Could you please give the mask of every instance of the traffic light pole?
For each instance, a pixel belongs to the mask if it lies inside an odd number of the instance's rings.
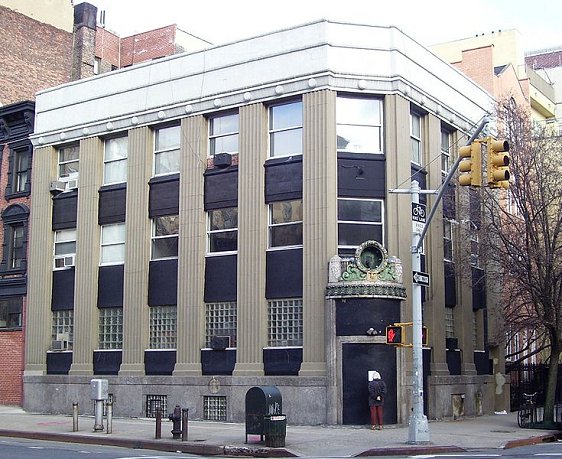
[[[408,443],[415,444],[426,443],[430,442],[430,435],[428,421],[423,410],[423,359],[422,336],[423,331],[422,316],[422,286],[414,280],[412,290],[412,348],[413,352],[412,363],[412,412],[409,422],[409,432]],[[458,168],[461,158],[459,157],[449,172],[438,193],[433,190],[421,190],[417,181],[412,181],[410,189],[393,189],[388,192],[395,193],[411,194],[412,208],[419,203],[419,194],[438,194],[425,223],[422,231],[413,230],[411,251],[412,255],[412,273],[419,273],[421,269],[421,245],[430,225],[432,219],[452,177]],[[489,118],[485,117],[470,138],[467,143],[468,146],[474,141],[488,122]]]

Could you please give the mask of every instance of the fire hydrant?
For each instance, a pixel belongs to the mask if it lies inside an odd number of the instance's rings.
[[[173,428],[171,432],[173,436],[173,439],[180,439],[182,431],[181,428],[181,422],[182,416],[181,407],[178,405],[176,405],[174,411],[174,412],[169,414],[168,419],[172,421],[173,423]]]

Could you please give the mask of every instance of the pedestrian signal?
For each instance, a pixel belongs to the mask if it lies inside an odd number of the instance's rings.
[[[398,345],[403,343],[403,327],[401,326],[392,325],[386,327],[386,344],[393,344]]]

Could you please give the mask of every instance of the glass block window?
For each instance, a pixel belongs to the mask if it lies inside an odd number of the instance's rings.
[[[149,333],[150,345],[150,349],[175,349],[177,336],[176,332],[177,314],[177,310],[176,306],[156,306],[150,308],[150,328]]]
[[[303,308],[302,299],[282,299],[278,300],[268,300],[268,347],[302,346],[303,342]]]
[[[340,255],[353,255],[357,247],[362,243],[368,240],[374,240],[379,242],[384,245],[384,224],[383,220],[384,208],[382,200],[368,199],[338,198],[338,244]]]
[[[127,163],[128,137],[120,137],[118,138],[109,139],[105,141],[104,164],[104,185],[126,182],[127,178]]]
[[[302,111],[302,101],[271,106],[269,110],[269,127],[270,157],[301,155],[303,151],[302,132],[302,126],[303,120]]]
[[[410,121],[411,157],[411,161],[417,164],[422,164],[422,137],[421,116],[412,112],[410,115]]]
[[[162,413],[163,419],[167,418],[168,414],[167,407],[167,395],[155,395],[148,394],[146,397],[145,412],[147,418],[156,418],[156,414],[158,409],[160,409]]]
[[[58,149],[58,178],[63,180],[78,176],[79,168],[79,145],[69,146]]]
[[[293,200],[289,201],[282,201],[269,204],[269,248],[292,247],[298,247],[302,246],[302,221],[303,217],[302,200]]]
[[[211,156],[220,153],[226,153],[233,154],[238,153],[239,121],[239,116],[237,112],[233,114],[227,114],[211,118],[209,125],[209,152]]]
[[[208,240],[208,253],[229,252],[237,252],[238,218],[238,211],[237,207],[226,208],[213,210],[208,211],[208,228],[207,232]]]
[[[121,349],[123,340],[123,308],[103,308],[99,310],[99,326],[98,331],[99,345],[99,349]]]
[[[372,99],[353,97],[348,97],[338,96],[337,101],[337,152],[367,153],[382,153],[382,107],[383,105],[381,99]]]
[[[218,303],[207,303],[206,306],[205,320],[206,338],[206,347],[210,347],[211,339],[214,336],[230,336],[230,347],[236,347],[237,315],[237,302],[220,302]]]
[[[222,421],[227,421],[226,402],[226,396],[204,396],[203,399],[204,404],[203,409],[203,420]]]
[[[452,225],[451,221],[447,220],[448,219],[443,219],[443,242],[444,260],[449,261],[453,261],[453,236]]]
[[[152,235],[152,251],[151,258],[152,260],[172,258],[177,258],[178,254],[179,220],[179,215],[167,215],[153,218]]]
[[[73,335],[73,330],[74,310],[61,310],[59,311],[53,311],[52,316],[52,340],[56,340],[60,338],[60,335],[68,335],[69,349],[72,349]]]
[[[447,338],[451,338],[455,337],[455,329],[454,324],[455,326],[454,315],[454,308],[445,307],[445,312],[445,337]]]
[[[154,158],[154,176],[178,173],[180,169],[180,152],[181,130],[180,126],[173,126],[156,130],[155,133]]]
[[[101,265],[120,264],[124,263],[125,257],[125,223],[118,223],[120,224],[104,225],[101,229],[101,259],[100,261]]]

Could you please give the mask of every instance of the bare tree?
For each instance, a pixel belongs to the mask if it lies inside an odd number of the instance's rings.
[[[535,346],[530,342],[525,343],[529,350],[516,356],[516,360],[523,360],[531,351],[546,350],[549,366],[544,415],[544,422],[554,422],[554,405],[559,361],[562,350],[562,186],[560,182],[562,155],[562,143],[560,137],[549,131],[546,126],[533,126],[529,113],[506,101],[499,104],[497,114],[499,135],[510,143],[510,162],[511,182],[509,190],[488,188],[483,194],[484,218],[483,245],[487,262],[488,281],[502,282],[505,324],[513,331],[534,330]]]

